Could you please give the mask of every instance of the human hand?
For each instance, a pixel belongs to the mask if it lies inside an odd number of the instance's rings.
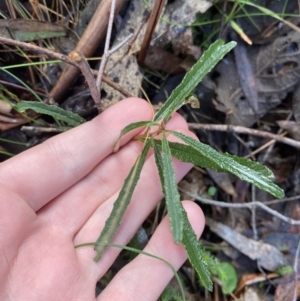
[[[95,251],[93,247],[85,247],[74,249],[75,245],[97,240],[125,178],[141,150],[142,144],[137,141],[130,141],[139,131],[133,131],[122,138],[121,145],[125,145],[116,153],[111,153],[121,131],[129,123],[151,119],[151,109],[147,103],[138,99],[127,99],[110,108],[91,121],[48,140],[42,144],[35,147],[0,164],[0,300],[37,300],[50,301],[87,300],[156,300],[172,277],[172,271],[165,263],[143,255],[138,256],[121,270],[99,296],[95,298],[95,287],[98,280],[103,277],[121,250],[114,248],[107,248],[99,262],[94,262]],[[130,204],[112,242],[126,245],[162,197],[162,190],[152,154],[147,160]],[[155,232],[144,250],[167,260],[178,269],[187,257],[182,246],[174,244],[168,222],[165,218]],[[191,223],[198,236],[202,232],[204,225],[204,217],[199,207],[191,202],[183,202]],[[167,127],[191,135],[183,118],[176,113]],[[191,165],[173,159],[178,181],[187,173]]]

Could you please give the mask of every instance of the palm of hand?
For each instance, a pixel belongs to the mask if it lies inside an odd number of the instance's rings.
[[[141,149],[141,144],[137,142],[130,142],[115,154],[111,153],[121,129],[130,123],[151,118],[151,111],[147,104],[137,99],[130,99],[119,103],[90,122],[53,138],[44,143],[5,162],[0,165],[0,211],[0,300],[95,300],[95,284],[107,271],[120,251],[109,247],[97,264],[92,259],[95,254],[92,247],[74,249],[74,245],[95,241],[102,229],[125,178]],[[96,300],[156,300],[172,276],[172,271],[164,264],[154,259],[140,255],[118,273],[111,283]],[[149,156],[131,203],[126,213],[122,224],[113,240],[120,244],[126,244],[157,203],[162,197],[161,189],[153,157]],[[176,267],[180,266],[185,258],[183,247],[174,245],[166,218],[156,231],[145,250],[167,259]],[[196,232],[200,234],[203,227],[203,217],[199,207],[187,202],[185,206]],[[176,115],[170,122],[169,127],[188,133],[187,125],[180,116]],[[178,181],[192,166],[174,160]],[[122,139],[123,145],[139,132],[135,131]]]

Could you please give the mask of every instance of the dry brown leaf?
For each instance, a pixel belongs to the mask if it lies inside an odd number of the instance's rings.
[[[217,172],[213,170],[207,169],[207,171],[217,185],[222,189],[228,194],[234,197],[238,196],[237,195],[235,189],[230,180],[230,177],[228,173],[225,173]]]
[[[274,301],[289,301],[293,300],[293,296],[295,287],[295,282],[292,280],[291,279],[291,277],[287,277],[290,279],[290,281],[278,285],[275,292]],[[297,284],[297,294],[296,292],[297,299],[300,295],[300,281],[298,281]]]
[[[154,46],[150,48],[147,54],[145,61],[145,65],[150,67],[152,69],[161,71],[165,72],[169,74],[173,74],[180,73],[184,72],[184,69],[179,66],[182,64],[182,59],[181,59],[173,54],[159,47]]]
[[[254,74],[256,74],[255,83],[258,94],[258,109],[257,114],[260,118],[273,108],[277,106],[290,92],[297,88],[300,78],[298,66],[300,62],[300,57],[298,49],[300,44],[299,33],[291,32],[286,36],[280,37],[270,44],[266,46],[257,47],[248,47],[247,52],[250,59]],[[217,80],[218,82],[217,92],[218,96],[218,101],[225,107],[224,112],[229,113],[227,117],[227,123],[232,124],[250,127],[256,120],[255,113],[240,86],[239,79],[232,55],[229,54],[216,68],[220,75]]]
[[[291,137],[296,140],[299,141],[300,141],[300,124],[297,124],[299,123],[292,121],[288,121],[285,120],[281,121],[277,121],[277,124],[283,129],[287,130]]]
[[[142,77],[142,73],[136,62],[136,56],[126,54],[128,47],[121,47],[119,51],[112,56],[116,59],[110,59],[106,70],[112,70],[108,72],[112,79],[134,96],[138,95]],[[110,6],[110,1],[102,1],[95,11],[94,15],[74,50],[86,57],[90,57],[98,46],[100,42],[105,34],[108,18]],[[135,0],[130,3],[127,15],[124,18],[122,28],[114,44],[115,46],[131,33],[136,33],[142,24],[145,16],[149,13],[146,8],[144,2],[139,0]],[[191,0],[185,1],[181,0],[177,0],[170,5],[170,10],[167,16],[173,16],[175,5],[176,4],[179,16],[184,14],[180,10],[185,12],[185,15],[190,17],[182,21],[189,22],[193,21],[196,11],[205,12],[215,1],[203,0]],[[79,70],[72,66],[66,66],[55,86],[50,93],[50,97],[54,98],[57,102],[61,100],[64,94],[74,81],[79,74]],[[106,97],[103,97],[104,101],[104,108],[123,98],[123,95],[118,92],[115,93],[111,88],[104,84],[103,87],[106,93]],[[180,32],[178,32],[178,27],[174,27],[173,32],[173,36],[169,36],[173,41],[175,33],[176,41],[178,41],[181,36],[185,38],[185,42],[181,43],[184,47],[191,45],[191,35],[181,33],[185,32],[187,27],[180,26]],[[144,27],[137,38],[132,52],[139,50],[143,36]],[[116,15],[125,1],[123,0],[116,0]],[[148,3],[152,7],[154,0],[149,0]],[[176,42],[177,47],[181,47],[179,42]],[[175,22],[180,20],[175,20],[171,18]],[[163,21],[159,23],[165,24]]]
[[[80,53],[85,57],[91,57],[99,45],[106,33],[109,16],[111,1],[101,1],[95,12],[93,16],[90,20],[89,18],[89,23],[74,50],[79,53]],[[65,94],[71,86],[80,72],[78,68],[70,65],[67,65],[63,71],[59,79],[56,84],[52,89],[50,93],[50,97],[54,99],[55,101],[60,102]],[[117,15],[126,0],[116,0],[116,13]]]
[[[139,33],[135,39],[133,45],[125,45],[111,56],[107,63],[106,70],[106,75],[116,82],[134,96],[138,96],[143,75],[142,70],[138,67],[137,59],[134,53],[140,49],[146,27],[144,25],[145,17],[149,12],[143,1],[137,0],[132,0],[122,23],[122,27],[115,40],[112,47],[113,47],[119,44],[128,36],[133,33],[135,38],[135,34]],[[101,99],[105,108],[123,99],[123,95],[106,84],[103,84],[103,89],[105,92],[105,96]],[[155,0],[151,0],[148,4],[152,7]]]
[[[279,275],[275,273],[268,273],[267,275],[257,274],[246,274],[242,275],[240,279],[237,287],[234,293],[235,296],[239,296],[239,295],[242,291],[244,289],[248,286],[253,284],[265,281],[268,279],[272,279],[278,277],[279,277]]]
[[[155,38],[152,44],[153,45],[162,47],[171,42],[175,54],[181,53],[185,54],[190,52],[189,46],[193,45],[192,31],[190,26],[183,26],[180,24],[191,24],[195,19],[195,14],[198,12],[203,13],[213,5],[217,1],[205,0],[177,0],[168,5],[164,14],[163,17],[164,20],[168,20],[170,22],[161,22],[161,25],[159,29],[154,35]],[[173,25],[174,23],[178,23],[178,25]]]
[[[278,268],[282,266],[287,264],[287,261],[283,254],[275,247],[269,244],[268,244],[248,238],[227,226],[221,223],[215,221],[209,218],[206,218],[206,223],[210,228],[211,231],[215,233],[238,250],[242,253],[248,257],[253,260],[257,260],[258,264],[265,269],[270,271],[274,271]]]
[[[137,63],[136,56],[131,54],[139,50],[144,37],[146,26],[140,27],[143,22],[144,18],[149,12],[145,6],[143,1],[135,0],[131,3],[122,25],[122,28],[113,44],[118,45],[126,37],[131,33],[135,33],[140,30],[139,34],[136,39],[128,55],[128,46],[124,46],[117,51],[110,59],[106,68],[106,74],[133,95],[137,96],[139,92],[143,74]],[[182,26],[170,26],[160,18],[159,27],[155,33],[151,46],[162,48],[171,41],[174,43],[173,47],[175,54],[180,52],[183,53],[190,52],[190,46],[193,45],[191,31],[190,27]],[[191,23],[195,19],[195,15],[198,11],[203,12],[211,6],[214,2],[203,0],[177,0],[171,4],[166,6],[165,12],[162,19],[167,19],[173,22],[177,22],[181,20],[185,23]],[[108,86],[104,84],[103,87],[107,95],[103,99],[106,107],[122,99],[123,95]],[[162,70],[163,67],[173,72],[179,67],[179,61],[174,58],[166,66],[166,60],[163,62],[158,70]],[[153,56],[155,49],[152,53],[151,63],[146,64],[153,68]],[[151,0],[148,4],[152,7],[155,0]]]
[[[37,20],[30,20],[21,18],[19,19],[0,19],[0,37],[11,38],[13,37],[15,40],[22,41],[30,41],[40,39],[56,37],[66,36],[66,28],[62,25],[56,24],[58,23],[45,22]]]
[[[179,184],[179,188],[184,189],[182,190],[187,191],[195,195],[201,195],[206,189],[206,187],[203,180],[203,174],[199,171],[197,169],[193,168],[184,178]],[[181,193],[182,197],[185,199],[189,199],[190,197],[191,196],[185,195],[182,191]]]

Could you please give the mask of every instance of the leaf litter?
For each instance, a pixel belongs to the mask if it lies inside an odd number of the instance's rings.
[[[201,104],[200,110],[192,110],[186,108],[182,110],[188,121],[207,122],[211,118],[214,123],[238,124],[270,131],[279,130],[276,121],[285,119],[290,112],[299,123],[299,105],[298,90],[293,88],[298,86],[299,77],[297,68],[299,57],[297,52],[298,44],[298,36],[290,30],[286,35],[276,34],[271,38],[261,36],[259,45],[254,45],[253,48],[247,46],[247,52],[253,67],[253,72],[259,97],[258,106],[258,123],[253,108],[243,93],[235,67],[234,58],[230,55],[217,67],[216,72],[211,78],[215,86],[215,99],[205,97],[205,85],[201,84],[196,90]],[[238,155],[255,157],[258,161],[265,162],[269,168],[275,172],[275,182],[279,179],[284,189],[289,192],[289,196],[293,196],[293,191],[300,193],[296,188],[299,177],[299,167],[296,162],[297,154],[295,150],[278,143],[272,148],[268,146],[256,155],[251,153],[259,148],[269,140],[257,139],[249,135],[237,137],[233,132],[222,136],[217,132],[198,132],[200,139],[223,150]],[[154,35],[151,47],[158,47],[163,48],[171,42],[172,56],[179,59],[172,62],[177,68],[186,57],[189,47],[195,46],[191,27],[177,25],[182,23],[191,24],[196,18],[195,11],[203,13],[212,5],[213,1],[187,1],[183,3],[177,0],[166,7],[157,30]],[[120,53],[114,53],[106,71],[110,77],[135,95],[138,95],[145,71],[136,64],[135,53],[138,49],[145,29],[141,29],[140,38],[136,38],[135,43],[130,47],[125,46],[120,49]],[[279,263],[287,260],[291,265],[289,250],[279,253],[279,246],[268,248],[266,243],[259,244],[251,237],[250,216],[246,216],[246,221],[244,231],[245,244],[241,246],[239,241],[232,242],[235,248],[253,260],[253,266],[258,261],[267,270],[271,271]],[[296,234],[300,232],[298,227],[287,227],[283,229],[276,230],[276,218],[257,210],[257,226],[262,238],[265,234],[279,231]],[[208,188],[222,182],[222,178],[219,180],[202,170],[203,180],[195,182],[197,186],[194,190],[205,194],[207,198],[220,198],[232,201],[230,192],[218,190],[214,197],[206,193]],[[122,40],[127,33],[138,28],[148,10],[142,1],[138,3],[130,1],[136,5],[140,4],[140,9],[131,14],[123,14],[123,21],[119,35],[126,27],[126,21],[131,24],[117,40]],[[240,217],[234,213],[234,208],[228,216],[226,211],[217,207],[212,207],[216,218],[225,222],[215,234],[219,236],[226,228],[225,224],[230,224],[232,232],[236,230]],[[226,182],[236,189],[235,202],[251,201],[251,193],[248,186],[239,185],[240,182],[233,177],[229,177]],[[293,286],[293,277],[285,276],[286,285],[278,281],[276,292],[274,297],[276,301],[286,299],[286,291],[291,291]],[[297,123],[288,123],[278,123],[281,128],[288,131],[292,138],[297,139]],[[113,95],[105,85],[106,98],[109,105],[122,98],[119,92]],[[291,202],[289,208],[276,205],[270,205],[290,217],[296,207]],[[1,137],[9,134],[8,127],[9,122],[0,120],[2,132]],[[285,171],[279,168],[283,163],[287,157],[294,163]],[[13,119],[11,111],[6,109],[0,115]],[[274,10],[274,4],[269,1],[260,1],[261,6],[271,6]],[[268,66],[265,70],[265,74],[256,74],[259,66]],[[215,110],[216,99],[226,115]],[[5,150],[15,150],[10,144],[3,143]],[[3,92],[2,99],[12,99],[12,95]],[[246,289],[241,300],[248,300],[248,289]],[[265,261],[267,250],[271,250],[272,256]],[[119,69],[113,74],[113,66],[120,64]],[[210,217],[210,208],[204,207],[205,213]],[[212,235],[208,232],[203,234],[205,240]],[[238,268],[239,273],[248,273],[244,268]],[[281,53],[273,53],[276,48],[282,49]],[[71,47],[76,47],[77,40],[75,38]],[[261,201],[269,201],[267,197],[263,196]],[[266,44],[260,42],[265,39],[270,39]],[[20,91],[16,89],[14,95],[20,95]],[[235,238],[240,237],[237,232],[233,232]],[[98,3],[89,1],[94,4],[94,8],[98,7]],[[257,245],[264,250],[259,253]],[[295,212],[293,218],[300,219]],[[25,93],[23,98],[31,99]],[[196,5],[204,5],[204,10]],[[222,250],[217,252],[222,258]],[[46,125],[54,126],[52,122]],[[293,249],[297,243],[293,242]],[[290,45],[285,48],[281,45]],[[128,49],[130,55],[126,56]],[[268,76],[273,78],[268,81]],[[147,3],[152,5],[154,1]],[[26,137],[27,142],[30,138]]]

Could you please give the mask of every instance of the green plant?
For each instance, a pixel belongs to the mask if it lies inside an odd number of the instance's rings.
[[[162,294],[160,298],[160,301],[181,301],[183,300],[181,296],[180,296],[176,290],[176,289],[171,286],[167,286],[167,287]]]
[[[300,14],[293,14],[286,11],[288,0],[279,0],[276,2],[284,2],[282,10],[277,12],[257,4],[258,1],[250,0],[228,0],[225,12],[223,8],[223,1],[219,1],[214,4],[211,9],[209,9],[203,14],[199,13],[196,17],[196,21],[191,24],[183,24],[168,22],[170,23],[184,26],[190,26],[194,27],[195,35],[199,35],[202,37],[197,41],[202,47],[206,47],[214,36],[218,35],[223,25],[228,24],[244,39],[248,42],[251,42],[247,36],[243,35],[243,28],[239,28],[238,21],[240,19],[248,19],[248,23],[252,25],[258,32],[262,32],[257,18],[261,16],[263,17],[267,16],[279,21],[288,26],[293,30],[299,32],[299,28],[292,23],[288,18],[298,18]],[[205,26],[209,25],[209,31]]]
[[[21,101],[14,107],[17,111],[21,113],[24,112],[29,109],[39,113],[51,116],[57,120],[66,122],[68,125],[73,126],[77,126],[85,122],[85,121],[82,117],[77,114],[70,111],[67,111],[55,105],[48,105],[43,102],[29,101]]]
[[[222,283],[222,287],[221,287],[223,294],[231,294],[236,288],[238,281],[238,280],[235,268],[229,263],[227,262],[220,262],[219,265],[221,271],[224,276],[219,277]]]
[[[7,67],[0,67],[0,71],[3,71],[16,80],[32,94],[37,101],[21,101],[16,98],[17,104],[11,103],[8,98],[4,98],[16,111],[22,114],[27,110],[32,110],[37,113],[47,115],[53,117],[59,127],[64,130],[69,128],[61,126],[60,121],[65,122],[68,126],[73,127],[77,126],[85,122],[85,119],[77,114],[70,111],[65,110],[55,105],[49,105],[43,102],[43,101],[36,92],[32,89],[24,82],[12,73],[6,69],[28,66],[39,65],[42,63],[37,61],[36,63],[15,65]],[[46,63],[55,63],[59,61],[50,61]],[[26,118],[30,119],[31,118],[25,115]],[[2,94],[2,99],[4,96]]]
[[[294,272],[293,267],[289,265],[284,265],[286,266],[283,266],[279,268],[275,271],[278,275],[283,276],[292,274]]]
[[[212,282],[210,276],[209,265],[212,261],[211,258],[199,243],[180,201],[180,197],[177,188],[174,169],[172,162],[172,155],[182,161],[189,162],[202,167],[210,168],[220,172],[229,172],[267,191],[277,197],[282,197],[285,193],[270,179],[274,176],[269,169],[253,161],[225,153],[221,154],[209,146],[202,143],[181,133],[167,130],[165,126],[175,111],[190,101],[190,93],[209,71],[235,46],[235,41],[225,44],[219,39],[204,53],[200,59],[186,75],[182,82],[172,93],[160,110],[154,117],[152,121],[142,121],[128,125],[122,131],[119,139],[128,132],[137,128],[146,127],[145,133],[137,139],[144,142],[144,146],[129,174],[126,179],[103,230],[95,244],[96,255],[94,260],[99,261],[105,249],[110,242],[120,224],[138,181],[149,150],[152,146],[154,151],[156,162],[166,201],[172,233],[176,243],[183,243],[190,261],[197,273],[203,286],[212,291]],[[183,141],[185,144],[169,142],[166,137],[167,133],[173,135]],[[150,131],[154,125],[158,130]],[[161,134],[161,140],[155,138]],[[115,151],[119,148],[117,143]]]
[[[178,297],[180,301],[181,300],[186,300],[185,298],[183,285],[181,280],[176,270],[172,265],[171,263],[160,257],[158,257],[150,253],[139,250],[135,248],[130,247],[116,244],[108,243],[107,244],[106,242],[105,247],[112,247],[117,248],[131,252],[137,254],[142,254],[146,256],[151,257],[163,262],[171,268],[178,283],[179,288],[182,298]],[[86,246],[94,246],[97,244],[94,242],[89,242],[91,243],[86,243],[74,246],[76,247],[74,248],[78,248]]]

